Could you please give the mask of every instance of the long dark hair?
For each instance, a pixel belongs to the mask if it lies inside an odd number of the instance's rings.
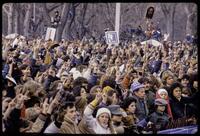
[[[183,86],[180,84],[182,83],[176,82],[172,84],[169,89],[169,95],[171,98],[175,98],[173,95],[173,93],[174,89],[178,87],[182,90]]]

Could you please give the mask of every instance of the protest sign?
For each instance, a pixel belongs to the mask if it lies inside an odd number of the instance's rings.
[[[106,39],[106,43],[109,44],[119,44],[119,39],[118,32],[116,31],[108,31],[106,32],[105,33]]]
[[[49,28],[51,27],[47,28],[46,36],[45,39],[46,41],[50,39],[53,41],[54,41],[55,35],[56,33],[56,29],[54,28]]]

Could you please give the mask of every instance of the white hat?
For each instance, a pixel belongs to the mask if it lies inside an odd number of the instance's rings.
[[[96,116],[97,119],[99,116],[100,115],[103,113],[108,113],[110,118],[111,118],[111,113],[109,109],[107,108],[102,108],[98,109]]]
[[[17,84],[14,78],[7,75],[6,74],[6,79],[7,79],[16,85],[17,85]]]
[[[162,92],[165,92],[168,96],[168,92],[166,91],[167,90],[162,88],[158,90],[158,92],[159,96]]]

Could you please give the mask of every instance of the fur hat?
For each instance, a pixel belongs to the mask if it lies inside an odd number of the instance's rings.
[[[107,108],[103,108],[105,107],[98,109],[96,116],[97,119],[99,116],[100,115],[103,113],[107,113],[111,119],[111,113],[109,109]]]

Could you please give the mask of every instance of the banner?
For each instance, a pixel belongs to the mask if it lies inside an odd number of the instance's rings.
[[[56,29],[54,28],[49,28],[51,27],[47,28],[46,36],[45,39],[46,41],[50,39],[53,41],[54,41],[55,35],[56,33]]]
[[[106,43],[109,44],[119,44],[119,39],[118,32],[116,31],[107,31],[106,33],[105,31]]]
[[[186,126],[178,128],[170,129],[160,131],[159,130],[157,134],[195,134],[198,130],[197,125],[194,125],[190,126]]]

